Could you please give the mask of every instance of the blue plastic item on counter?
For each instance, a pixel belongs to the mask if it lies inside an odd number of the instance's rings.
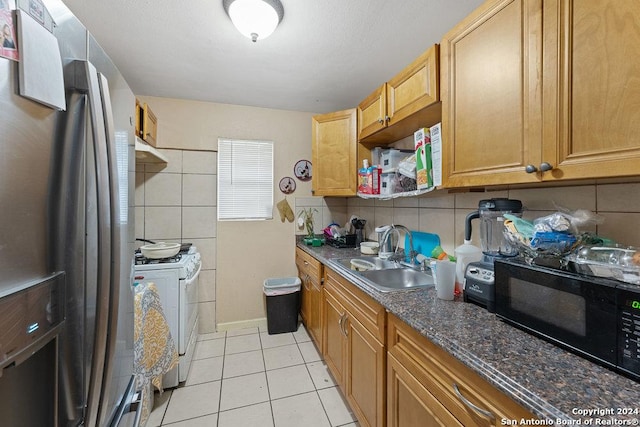
[[[432,250],[440,245],[440,239],[439,235],[433,233],[414,231],[410,231],[413,239],[413,246],[415,251],[427,257],[431,257]],[[410,245],[409,244],[409,236],[405,236],[405,241],[404,245],[407,256],[406,261],[409,261],[408,253]]]

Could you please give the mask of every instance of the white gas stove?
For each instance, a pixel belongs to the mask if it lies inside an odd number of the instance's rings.
[[[178,348],[179,358],[179,365],[163,376],[163,388],[174,387],[187,379],[198,333],[198,281],[201,268],[201,258],[195,246],[191,246],[174,257],[157,260],[148,259],[136,254],[135,265],[135,283],[139,284],[152,282],[156,285],[171,334]]]

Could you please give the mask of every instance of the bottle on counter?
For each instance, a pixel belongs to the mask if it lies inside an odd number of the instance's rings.
[[[463,245],[456,247],[454,251],[456,259],[456,279],[455,290],[456,294],[461,294],[464,288],[466,268],[469,263],[480,261],[482,258],[482,253],[481,249],[471,244],[471,240],[466,240],[465,238]]]

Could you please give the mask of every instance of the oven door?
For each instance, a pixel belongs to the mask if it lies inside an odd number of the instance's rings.
[[[179,322],[180,326],[178,349],[179,354],[182,355],[186,353],[190,338],[197,321],[199,296],[198,292],[199,284],[199,277],[201,269],[200,263],[196,272],[191,278],[180,280],[180,309],[179,314],[180,318]]]
[[[514,325],[576,352],[610,366],[616,366],[616,336],[617,314],[615,284],[611,282],[536,266],[530,266],[512,261],[495,261],[496,315]]]

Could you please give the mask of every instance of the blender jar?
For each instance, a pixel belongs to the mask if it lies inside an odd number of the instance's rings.
[[[522,217],[522,202],[518,200],[503,198],[480,200],[478,210],[467,215],[465,227],[465,239],[470,240],[471,236],[471,220],[478,218],[480,219],[480,241],[483,253],[488,256],[493,257],[508,257],[518,255],[518,250],[507,241],[504,235],[504,214],[509,213],[518,217]]]

